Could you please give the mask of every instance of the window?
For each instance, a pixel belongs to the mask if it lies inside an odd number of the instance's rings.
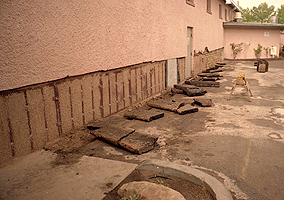
[[[190,5],[195,7],[194,0],[186,0],[186,3]]]
[[[207,0],[207,13],[212,14],[211,9],[211,0]]]
[[[228,16],[227,18],[228,12],[227,14],[227,9],[225,9],[225,20],[228,21]]]
[[[222,19],[222,6],[223,5],[219,4],[219,18]]]

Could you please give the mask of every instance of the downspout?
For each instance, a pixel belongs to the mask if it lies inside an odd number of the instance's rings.
[[[226,4],[231,4],[234,8],[233,9],[229,11],[229,20],[232,21],[233,21],[232,16],[232,12],[236,10],[239,12],[242,12],[238,4],[237,4],[232,0],[226,0]]]
[[[232,11],[234,11],[238,8],[236,7],[235,7],[229,11],[229,20],[232,21],[233,21],[232,16]]]

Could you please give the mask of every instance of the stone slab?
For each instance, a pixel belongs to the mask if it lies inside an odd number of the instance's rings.
[[[184,106],[183,106],[177,110],[177,113],[182,115],[191,113],[198,112],[198,108],[191,106],[193,105],[188,104]]]
[[[211,107],[213,103],[212,104],[212,99],[206,99],[196,98],[195,100],[194,98],[194,103],[202,107]]]
[[[188,105],[186,104],[193,105],[194,103],[194,98],[185,97],[184,99],[181,99],[173,97],[172,100],[173,101],[182,103],[184,105]]]
[[[158,139],[158,137],[156,137],[144,134],[137,132],[133,132],[133,133],[122,139],[118,142],[119,146],[129,151],[137,154],[141,154],[147,152],[151,150],[155,147],[156,142]]]
[[[209,81],[196,81],[192,80],[190,81],[185,81],[186,84],[193,85],[200,87],[219,87],[220,85],[220,83],[219,82]]]
[[[184,91],[188,96],[201,96],[205,94],[206,92],[207,94],[207,91],[203,89],[199,88],[195,86],[189,85],[175,85],[174,87],[178,89],[180,89]]]
[[[214,69],[212,70],[208,70],[208,72],[212,73],[221,72],[224,70],[220,69]]]
[[[183,90],[175,88],[171,88],[171,92],[175,94],[182,94],[185,92]]]
[[[129,111],[124,114],[124,118],[125,117],[129,119],[136,119],[145,121],[149,122],[156,119],[160,118],[164,116],[164,113],[162,112],[157,111],[153,110],[148,110],[134,109],[136,110]]]
[[[134,129],[119,126],[111,125],[107,125],[109,126],[98,127],[96,130],[95,126],[93,130],[91,130],[93,128],[90,126],[88,126],[89,131],[90,130],[91,134],[97,137],[98,138],[108,142],[117,146],[118,146],[118,142],[123,138],[127,136],[135,131]]]
[[[202,74],[198,74],[198,76],[203,77],[223,77],[223,76],[216,73],[200,73]]]
[[[176,110],[179,109],[182,105],[183,107],[183,104],[179,102],[174,102],[170,100],[166,100],[162,99],[160,100],[158,100],[147,102],[148,106],[160,109],[167,110],[174,112],[178,111]]]
[[[118,191],[118,194],[122,197],[127,197],[136,195],[140,196],[141,199],[154,200],[186,200],[179,192],[172,189],[163,185],[149,182],[145,181],[132,181],[134,182],[127,183],[122,186]]]
[[[113,145],[120,147],[133,153],[140,154],[144,153],[154,148],[155,145],[158,138],[153,136],[140,133],[131,128],[121,126],[121,122],[122,122],[128,119],[115,117],[111,117],[105,120],[104,120],[92,123],[87,126],[91,134],[95,136],[99,139],[103,140]]]
[[[217,77],[202,77],[202,79],[200,80],[205,81],[214,81],[221,80]]]

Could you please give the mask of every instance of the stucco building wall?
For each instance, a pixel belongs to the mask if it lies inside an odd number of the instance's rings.
[[[212,15],[206,12],[206,1],[195,1],[195,6],[187,4],[185,0],[166,1],[160,0],[119,1],[105,0],[92,1],[88,0],[78,1],[55,1],[51,0],[27,1],[13,0],[15,1],[1,1],[0,6],[0,114],[0,165],[15,157],[27,154],[42,148],[49,141],[53,141],[72,130],[82,127],[91,121],[106,117],[163,91],[167,86],[166,74],[167,60],[172,59],[177,62],[177,82],[184,81],[185,77],[185,58],[187,54],[187,27],[192,27],[192,57],[195,52],[203,51],[206,46],[211,51],[192,58],[192,72],[196,74],[212,66],[223,57],[223,30],[222,23],[225,19],[224,12],[225,7],[230,10],[229,6],[225,6],[224,1],[212,0]],[[222,4],[223,18],[219,20],[219,4]]]
[[[239,44],[243,42],[245,43],[242,46],[243,50],[239,53],[237,55],[236,59],[256,59],[254,48],[256,49],[258,48],[258,44],[259,44],[264,47],[262,48],[269,47],[269,48],[272,46],[277,47],[277,56],[279,56],[280,34],[280,29],[262,28],[243,28],[239,27],[235,28],[231,28],[227,27],[228,28],[224,28],[224,57],[227,59],[233,59],[233,52],[231,48],[231,43]],[[270,58],[270,50],[267,56],[266,53],[264,49],[263,49],[261,53],[261,58]]]
[[[284,31],[280,36],[281,44],[284,45]]]
[[[150,61],[158,61],[174,58],[185,57],[187,52],[186,43],[187,26],[193,27],[193,50],[200,51],[207,47],[211,50],[223,47],[223,32],[222,23],[225,18],[219,20],[219,4],[222,4],[224,13],[224,8],[231,9],[221,1],[212,1],[212,14],[206,13],[206,1],[195,1],[195,6],[187,5],[185,0],[171,0],[166,2],[162,0],[146,1],[139,0],[130,2],[125,0],[121,1],[106,0],[92,1],[88,0],[78,1],[68,1],[40,0],[35,2],[15,0],[16,1],[1,1],[0,12],[0,36],[1,44],[0,63],[1,69],[0,90],[7,90],[33,84],[56,80],[64,77],[84,74],[101,70],[106,70],[118,68]]]

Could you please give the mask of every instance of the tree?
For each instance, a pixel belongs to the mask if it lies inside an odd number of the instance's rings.
[[[255,18],[254,18],[250,9],[249,8],[243,9],[242,7],[243,14],[242,12],[243,21],[246,22],[255,22]]]
[[[280,24],[284,24],[284,5],[281,5],[281,7],[277,9],[278,21]]]
[[[260,22],[262,23],[266,22],[270,22],[270,18],[274,13],[275,15],[275,10],[274,12],[275,7],[273,5],[268,7],[268,5],[265,1],[264,3],[262,3],[257,7],[254,6],[251,10],[252,15],[256,22]]]

